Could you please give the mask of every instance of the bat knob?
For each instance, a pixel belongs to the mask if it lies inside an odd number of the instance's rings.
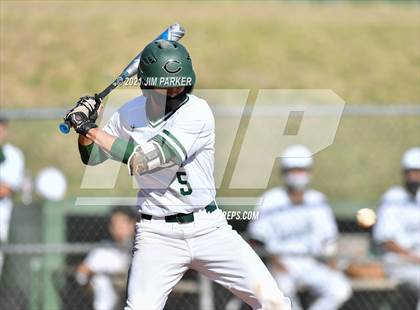
[[[61,123],[59,126],[59,129],[61,133],[66,134],[68,134],[70,131],[71,126],[67,123],[69,122],[63,122],[65,123]]]

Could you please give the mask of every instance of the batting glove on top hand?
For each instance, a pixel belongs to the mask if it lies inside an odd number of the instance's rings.
[[[100,106],[101,102],[98,97],[86,96],[80,98],[75,107],[68,112],[64,119],[66,121],[70,122],[73,128],[75,128],[77,133],[84,135],[92,128],[97,127],[95,122],[98,116],[98,110]]]
[[[72,113],[79,112],[81,112],[85,114],[88,119],[95,123],[98,116],[98,111],[101,104],[101,100],[96,96],[84,96],[79,99],[76,104],[75,108],[74,108],[67,113],[66,118]]]

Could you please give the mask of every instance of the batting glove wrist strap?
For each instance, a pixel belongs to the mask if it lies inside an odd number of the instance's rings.
[[[76,127],[76,132],[84,136],[86,136],[90,129],[91,130],[93,128],[97,128],[98,126],[94,123],[90,121],[87,121],[80,124],[80,125]]]
[[[89,130],[98,126],[95,123],[91,121],[85,113],[78,111],[80,112],[72,112],[73,110],[68,113],[68,116],[64,120],[70,122],[71,126],[76,130],[76,132],[82,135],[86,136]]]

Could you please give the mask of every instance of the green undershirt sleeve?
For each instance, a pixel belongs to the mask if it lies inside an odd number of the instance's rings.
[[[109,157],[106,153],[95,144],[94,143],[87,145],[82,145],[79,143],[78,145],[81,158],[82,162],[86,165],[91,165],[91,166],[100,164],[101,163],[108,159]]]
[[[135,148],[135,144],[133,140],[127,141],[121,138],[116,138],[111,148],[110,156],[94,143],[87,145],[83,145],[79,144],[79,151],[81,158],[82,162],[87,165],[97,165],[101,163],[110,158],[127,164],[129,158]]]
[[[127,141],[121,138],[116,138],[116,139],[112,145],[110,155],[111,153],[112,159],[123,162],[123,163],[127,164],[128,160],[130,156],[133,152],[136,145],[135,145],[134,141],[130,139],[131,140]]]

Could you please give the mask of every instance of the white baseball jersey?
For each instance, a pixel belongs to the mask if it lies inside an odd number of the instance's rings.
[[[95,310],[110,310],[115,309],[120,297],[114,287],[112,276],[121,276],[125,275],[129,266],[131,260],[131,256],[128,250],[111,247],[111,243],[107,246],[99,247],[91,251],[85,259],[85,263],[94,274],[91,280],[91,282],[94,292],[93,306]]]
[[[262,197],[258,206],[259,214],[258,220],[251,222],[249,228],[250,235],[255,239],[264,242],[267,250],[272,253],[281,255],[282,259],[290,255],[292,263],[297,261],[296,255],[302,256],[309,255],[318,255],[323,253],[327,244],[333,242],[337,237],[337,227],[331,210],[327,203],[324,195],[317,191],[310,189],[305,191],[303,204],[298,206],[293,205],[290,200],[287,193],[283,188],[277,187],[266,192]]]
[[[393,241],[405,248],[417,253],[420,255],[420,191],[417,191],[416,197],[410,196],[408,192],[401,186],[391,187],[384,195],[379,209],[377,223],[374,228],[373,235],[376,242],[380,243],[386,241]],[[389,253],[388,257],[392,258],[393,254]]]
[[[14,192],[15,191],[19,190],[22,184],[24,176],[24,158],[22,152],[18,148],[10,144],[6,144],[1,147],[5,157],[4,161],[0,163],[0,184],[4,184],[11,188]],[[0,199],[0,241],[6,241],[8,236],[8,230],[11,213],[13,204],[11,197],[4,197]]]
[[[22,152],[16,147],[10,144],[6,144],[2,147],[5,158],[4,161],[0,163],[0,182],[8,185],[12,190],[16,191],[21,187],[24,175],[24,158]]]
[[[15,192],[21,188],[24,176],[24,158],[22,152],[16,147],[10,144],[6,144],[2,146],[1,145],[4,156],[4,160],[0,164],[0,184],[5,184]],[[13,202],[11,197],[0,198],[0,244],[8,240],[10,222],[13,206]],[[3,255],[0,251],[0,275],[1,277],[3,262]]]
[[[84,261],[89,268],[93,273],[114,274],[122,274],[126,272],[129,265],[131,256],[129,251],[111,246],[113,244],[109,244],[108,246],[99,247],[91,251],[87,256]]]
[[[138,200],[138,205],[142,213],[160,217],[180,213],[189,213],[204,207],[214,200],[215,194],[213,174],[214,158],[214,145],[215,139],[213,114],[206,101],[193,95],[189,94],[186,99],[176,110],[171,112],[157,122],[153,122],[148,119],[146,112],[146,97],[142,96],[137,97],[124,105],[113,115],[104,129],[108,133],[128,140],[131,139],[140,144],[152,139],[160,141],[170,148],[181,164],[168,163],[164,167],[145,174],[135,176],[139,185]]]
[[[277,187],[266,192],[262,197],[258,206],[259,214],[258,220],[251,222],[249,229],[250,235],[255,239],[264,242],[267,251],[276,256],[288,272],[282,272],[274,267],[271,271],[281,290],[293,300],[294,308],[300,309],[299,300],[297,296],[298,288],[304,286],[315,290],[317,297],[311,305],[310,309],[338,309],[351,295],[351,287],[343,274],[338,271],[333,270],[323,263],[318,261],[313,255],[330,254],[331,247],[334,247],[338,232],[333,214],[323,194],[311,189],[305,191],[302,205],[293,205],[284,189]]]

